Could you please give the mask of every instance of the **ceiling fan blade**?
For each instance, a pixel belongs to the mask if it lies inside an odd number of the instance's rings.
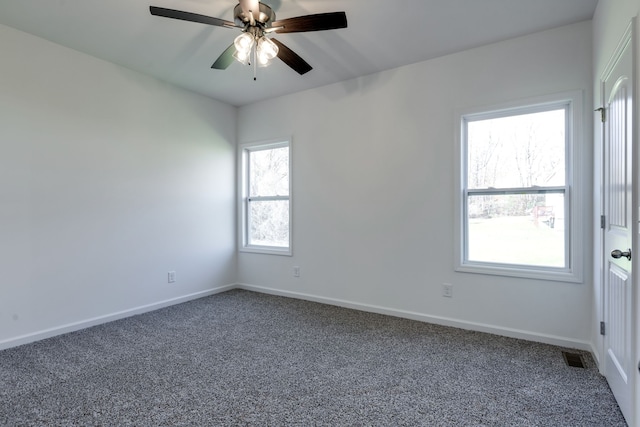
[[[217,59],[214,63],[211,68],[215,69],[224,70],[228,68],[235,60],[234,55],[236,51],[235,45],[231,44]]]
[[[332,12],[330,13],[326,13],[302,16],[275,21],[272,23],[272,27],[276,28],[275,32],[280,34],[285,33],[319,31],[343,28],[347,28],[347,20],[345,12]]]
[[[302,75],[312,70],[312,68],[307,62],[285,45],[273,38],[269,39],[274,42],[278,47],[279,50],[277,55],[283,62],[301,75]]]
[[[260,8],[259,0],[239,0],[240,6],[245,16],[250,16],[250,11],[255,20],[259,20]],[[252,21],[251,25],[254,25]]]
[[[153,6],[150,6],[150,11],[152,15],[199,23],[230,28],[236,27],[236,24],[233,22],[213,17],[182,11]]]

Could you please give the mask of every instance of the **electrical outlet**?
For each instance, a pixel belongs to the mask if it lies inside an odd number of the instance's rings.
[[[442,286],[442,296],[445,297],[452,298],[453,296],[453,285],[448,283],[444,283]]]
[[[293,269],[293,276],[296,277],[300,277],[300,267],[298,266],[294,266]]]
[[[174,271],[169,271],[168,274],[168,283],[172,283],[176,282],[176,272]]]

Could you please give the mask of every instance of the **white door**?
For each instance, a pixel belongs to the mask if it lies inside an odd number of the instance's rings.
[[[632,260],[636,258],[632,248],[634,224],[632,219],[634,202],[633,198],[632,153],[634,138],[634,87],[633,74],[634,52],[631,26],[603,78],[604,162],[604,245],[603,310],[605,326],[604,343],[604,373],[629,425],[635,425],[633,396],[636,377],[634,357],[633,292]]]

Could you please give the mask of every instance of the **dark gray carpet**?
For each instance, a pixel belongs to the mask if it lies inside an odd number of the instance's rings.
[[[598,374],[589,355],[583,354],[587,369],[567,367],[558,347],[517,340],[246,291],[232,291],[0,352],[0,425],[165,426],[191,425],[328,426],[622,426],[626,425],[604,378]]]

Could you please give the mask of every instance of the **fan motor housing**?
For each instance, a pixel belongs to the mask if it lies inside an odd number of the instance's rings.
[[[264,27],[271,27],[271,22],[275,21],[275,14],[269,6],[259,2],[259,15],[254,19]],[[239,4],[234,7],[234,14],[236,25],[244,26],[251,22],[250,16],[247,13],[246,15]]]

